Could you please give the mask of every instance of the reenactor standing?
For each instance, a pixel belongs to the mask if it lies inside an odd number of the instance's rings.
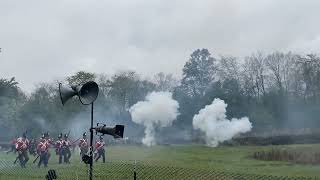
[[[62,133],[60,133],[58,137],[58,139],[55,143],[55,147],[56,155],[60,156],[59,157],[59,164],[63,163],[62,162],[62,158],[63,154],[62,149],[63,141],[62,137]]]
[[[49,149],[52,144],[54,144],[52,138],[51,140],[49,132],[46,132],[45,135],[46,145],[48,146],[47,159],[48,162],[51,156]]]
[[[103,163],[105,163],[105,148],[104,150],[105,142],[103,140],[103,136],[100,136],[99,139],[100,140],[96,142],[95,147],[96,150],[95,151],[94,158],[96,162],[100,159],[100,158],[102,155]]]
[[[10,150],[5,153],[7,154],[11,152],[17,153],[16,152],[16,148],[15,148],[18,137],[16,136],[10,143]]]
[[[62,134],[61,132],[58,136],[58,140],[57,141],[56,140],[54,144],[55,148],[56,155],[59,155],[59,150],[62,145]]]
[[[37,147],[37,151],[40,157],[39,164],[38,162],[38,167],[40,167],[43,162],[45,168],[46,167],[47,167],[50,154],[49,156],[49,146],[51,145],[49,145],[47,140],[46,139],[47,134],[43,134],[39,143]]]
[[[71,154],[70,148],[71,144],[70,141],[68,139],[68,134],[65,134],[64,137],[62,147],[62,151],[64,159],[65,164],[66,163],[70,163],[69,158],[70,160]]]
[[[29,159],[28,154],[28,150],[29,142],[27,138],[26,137],[26,133],[23,133],[22,137],[18,138],[15,145],[15,148],[18,153],[18,155],[17,159],[19,159],[20,164],[22,168],[25,168],[25,164],[27,163]]]
[[[81,157],[87,153],[88,151],[88,140],[86,134],[86,132],[83,133],[83,138],[80,139],[79,145],[80,151],[80,155]]]

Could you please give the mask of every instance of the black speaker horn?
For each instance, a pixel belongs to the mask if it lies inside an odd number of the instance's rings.
[[[103,126],[98,126],[93,129],[97,130],[95,131],[98,132],[104,135],[105,134],[107,134],[113,136],[115,138],[123,138],[124,129],[124,125],[116,125],[116,126],[112,128],[113,127],[106,127],[105,125]]]
[[[98,85],[94,81],[90,81],[80,86],[73,86],[69,87],[63,86],[60,82],[59,85],[59,92],[61,101],[63,105],[71,98],[76,95],[78,96],[81,103],[85,105],[88,105],[94,102],[96,99],[98,95],[99,91]]]

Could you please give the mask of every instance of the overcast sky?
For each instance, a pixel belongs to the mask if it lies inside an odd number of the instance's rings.
[[[230,55],[242,57],[258,50],[268,52],[276,50],[308,53],[313,52],[317,54],[320,50],[320,22],[319,0],[222,0],[129,0],[63,0],[45,1],[41,0],[33,1],[0,0],[0,47],[2,51],[0,55],[0,78],[7,78],[15,76],[23,89],[30,92],[38,82],[49,81],[69,75],[80,70],[110,74],[122,70],[134,70],[146,77],[160,71],[180,75],[182,67],[194,49],[199,48],[208,48],[214,56],[223,55]]]

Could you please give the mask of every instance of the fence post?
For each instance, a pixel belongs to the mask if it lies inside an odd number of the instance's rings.
[[[136,160],[134,160],[134,180],[136,180]]]

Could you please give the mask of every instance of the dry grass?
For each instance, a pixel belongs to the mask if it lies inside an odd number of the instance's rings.
[[[320,152],[308,150],[309,151],[300,150],[280,149],[274,149],[276,148],[266,151],[266,150],[254,152],[253,154],[253,158],[255,159],[267,161],[281,161],[292,162],[302,164],[320,164]]]

